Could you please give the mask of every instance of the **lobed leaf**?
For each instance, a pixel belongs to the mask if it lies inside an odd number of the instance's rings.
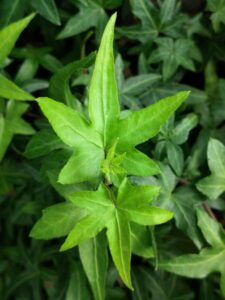
[[[119,117],[119,111],[120,111],[118,98],[118,94],[115,75],[113,52],[113,45],[114,29],[116,17],[115,13],[111,18],[106,27],[102,38],[100,47],[98,51],[90,85],[89,90],[89,115],[95,129],[102,134],[103,138],[104,146],[108,145],[115,136],[116,125],[116,121]]]
[[[119,143],[118,147],[122,149],[129,147],[133,147],[146,141],[156,135],[159,131],[161,127],[172,114],[183,102],[188,96],[190,92],[179,92],[173,96],[165,98],[156,103],[149,106],[138,111],[133,112],[126,118],[119,121]]]
[[[93,130],[91,126],[80,113],[68,107],[61,103],[55,101],[49,98],[38,98],[37,100],[40,107],[45,115],[48,119],[53,128],[57,134],[62,140],[64,143],[74,148],[81,143],[88,141],[96,146],[101,147],[102,143],[100,135],[95,131]]]
[[[60,203],[49,207],[43,210],[43,215],[39,221],[35,224],[30,233],[30,237],[37,239],[42,239],[46,240],[60,237],[65,236],[71,231],[75,224],[87,214],[84,210],[82,210],[71,203],[66,202],[64,203]]]

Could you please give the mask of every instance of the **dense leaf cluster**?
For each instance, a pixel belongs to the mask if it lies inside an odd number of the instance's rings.
[[[225,152],[225,86],[224,57],[225,1],[218,0],[196,1],[164,0],[69,0],[65,1],[49,0],[1,0],[0,5],[0,202],[1,206],[0,299],[68,300],[77,299],[114,299],[153,300],[174,299],[223,299],[225,295],[225,234],[224,230]]]

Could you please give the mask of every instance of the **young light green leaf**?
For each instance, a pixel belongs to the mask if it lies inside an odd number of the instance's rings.
[[[95,237],[105,226],[106,222],[108,222],[110,219],[112,215],[112,209],[108,209],[104,214],[100,214],[90,215],[84,218],[75,225],[75,226],[69,234],[62,246],[61,245],[60,251],[64,251],[76,246],[88,239]]]
[[[83,142],[77,146],[73,154],[68,161],[61,171],[59,175],[58,181],[63,184],[79,183],[85,181],[91,181],[95,179],[100,177],[101,171],[101,162],[104,158],[104,150],[99,147],[89,142]]]
[[[158,133],[162,125],[183,102],[188,96],[190,92],[180,92],[175,95],[164,99],[156,103],[149,106],[138,111],[133,112],[126,118],[119,121],[119,134],[120,142],[119,146],[122,148],[132,147],[144,142],[154,136]]]
[[[159,194],[160,188],[159,186],[136,186],[130,183],[126,177],[121,184],[118,193],[117,198],[117,202],[119,205],[119,207],[129,209],[127,208],[134,209],[135,209],[143,206],[149,203]]]
[[[64,143],[74,148],[81,143],[88,141],[93,144],[97,146],[101,147],[102,143],[100,135],[95,131],[92,128],[85,119],[80,113],[68,107],[61,103],[55,101],[49,98],[38,98],[37,100],[40,107],[45,115],[48,119],[58,136],[62,139]]]
[[[35,14],[32,14],[18,21],[11,24],[4,28],[0,31],[0,42],[1,40],[0,47],[0,64],[4,63],[3,62],[7,57],[10,53],[16,42],[21,33],[28,25],[30,21],[34,18]]]
[[[23,90],[14,83],[2,75],[0,73],[0,96],[7,99],[16,100],[34,100],[34,97],[28,93]]]
[[[105,288],[107,271],[108,263],[107,242],[104,231],[98,235],[98,236],[88,240],[79,245],[79,252],[82,263],[84,269],[93,292],[95,300],[105,300]]]
[[[61,25],[60,19],[56,5],[54,0],[47,0],[49,1],[41,0],[32,0],[31,3],[31,4],[37,11],[41,15],[48,20],[54,24],[59,25]]]
[[[122,163],[122,165],[125,169],[127,173],[127,174],[131,175],[142,176],[149,176],[154,175],[160,173],[160,169],[156,162],[155,162],[148,157],[148,156],[141,152],[135,149],[134,149],[127,152]]]
[[[42,239],[46,240],[59,237],[66,236],[80,219],[84,218],[87,213],[69,202],[63,202],[65,203],[60,203],[49,207],[43,210],[43,215],[39,221],[35,224],[30,233],[30,237],[37,239]]]
[[[84,191],[76,192],[68,196],[68,200],[69,200],[73,203],[79,207],[87,210],[91,212],[96,214],[101,212],[102,213],[103,213],[107,210],[112,210],[114,207],[113,203],[110,198],[109,190],[103,185],[100,185],[97,191]]]
[[[119,107],[118,94],[115,75],[113,52],[113,45],[114,29],[116,18],[116,13],[111,18],[106,27],[104,32],[99,50],[97,54],[95,65],[89,89],[89,115],[92,122],[96,130],[102,134],[103,136],[104,145],[108,145],[112,138],[115,138],[114,134],[116,129],[115,127],[116,125],[115,121],[119,118]]]
[[[107,230],[107,239],[108,237],[110,251],[114,262],[124,283],[131,289],[133,289],[131,281],[130,272],[131,250],[130,232],[130,228],[129,224],[121,213],[117,211],[115,211],[113,219],[108,223]]]
[[[173,217],[173,213],[169,211],[156,207],[151,206],[146,206],[144,207],[140,207],[135,209],[129,208],[121,208],[121,209],[125,214],[128,220],[129,220],[138,224],[143,225],[149,225],[151,226],[161,224],[166,222],[172,219]]]

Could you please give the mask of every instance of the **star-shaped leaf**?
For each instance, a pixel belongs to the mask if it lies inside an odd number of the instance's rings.
[[[142,225],[155,225],[163,223],[171,219],[173,215],[172,213],[163,209],[149,205],[149,202],[159,193],[159,187],[155,186],[134,186],[125,178],[119,188],[117,196],[106,186],[102,184],[97,191],[85,191],[77,192],[68,196],[68,199],[78,207],[86,210],[89,214],[80,220],[70,232],[67,238],[61,248],[61,250],[66,250],[71,248],[90,238],[95,237],[103,228],[107,228],[107,236],[112,257],[121,277],[128,287],[132,288],[130,276],[131,242],[131,236],[130,221]]]
[[[190,92],[180,92],[173,96],[164,99],[150,106],[137,111],[132,112],[125,118],[121,119],[116,80],[113,53],[113,42],[116,14],[114,14],[106,26],[96,60],[89,89],[89,98],[88,109],[90,121],[80,113],[62,104],[48,98],[39,98],[38,103],[57,134],[68,146],[72,147],[74,154],[62,171],[59,176],[60,183],[68,183],[92,180],[101,175],[101,166],[105,156],[109,150],[117,140],[116,152],[116,156],[124,155],[124,159],[121,162],[121,168],[125,169],[128,175],[146,176],[159,173],[159,169],[156,163],[135,148],[139,144],[144,142],[158,133],[161,126],[183,102],[187,97]],[[82,167],[82,176],[78,175]],[[118,167],[116,171],[120,172],[122,170]]]
[[[158,48],[150,54],[149,61],[151,63],[156,63],[161,62],[163,63],[162,70],[163,78],[165,81],[171,77],[175,73],[179,66],[181,66],[186,69],[193,71],[195,71],[194,61],[201,61],[201,55],[198,49],[192,40],[182,38],[175,40],[171,38],[167,37],[157,38],[156,43],[158,44]]]
[[[85,1],[76,1],[76,6],[80,7],[79,8],[79,13],[75,15],[70,18],[69,19],[65,26],[59,34],[57,38],[62,39],[67,38],[78,34],[87,30],[92,27],[95,27],[97,32],[97,36],[99,37],[102,32],[105,25],[107,21],[108,17],[104,9],[104,6],[96,1],[92,0],[89,0]]]

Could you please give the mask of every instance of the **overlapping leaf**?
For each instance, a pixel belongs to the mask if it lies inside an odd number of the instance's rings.
[[[62,250],[66,250],[75,246],[85,240],[98,234],[102,229],[106,227],[110,250],[115,264],[119,271],[120,275],[127,286],[131,287],[130,272],[131,246],[131,234],[129,222],[131,221],[141,225],[154,225],[163,223],[171,219],[172,213],[156,207],[149,206],[148,202],[152,200],[158,193],[159,189],[156,187],[140,187],[132,185],[125,179],[119,188],[117,198],[114,196],[112,191],[102,184],[97,191],[84,191],[72,194],[68,196],[68,199],[77,206],[86,210],[90,213],[90,215],[78,222],[68,236],[61,248]]]
[[[211,218],[202,210],[198,210],[198,224],[201,230],[207,241],[212,247],[202,249],[199,254],[190,254],[177,257],[172,259],[173,260],[164,261],[160,263],[161,268],[173,273],[183,276],[194,278],[203,278],[211,273],[218,272],[222,275],[221,280],[223,279],[225,267],[224,261],[225,257],[225,235],[224,231],[219,223]]]
[[[220,141],[213,139],[209,140],[207,155],[209,168],[212,173],[211,175],[207,177],[200,180],[197,185],[198,190],[207,196],[211,199],[215,199],[225,191],[225,147]]]
[[[182,103],[188,97],[188,92],[181,92],[175,95],[162,100],[153,105],[130,114],[124,119],[120,119],[120,115],[117,86],[115,76],[113,53],[113,39],[116,16],[114,14],[108,23],[103,35],[100,47],[98,52],[92,77],[89,89],[89,114],[91,123],[81,115],[62,104],[46,98],[40,98],[38,101],[41,108],[53,127],[57,134],[66,144],[75,149],[75,154],[69,163],[69,168],[64,169],[63,174],[59,176],[61,183],[71,183],[72,177],[75,182],[89,180],[93,177],[88,173],[92,170],[88,166],[90,161],[81,154],[76,156],[76,146],[78,154],[84,147],[81,143],[90,145],[89,158],[95,157],[92,165],[93,173],[97,171],[97,175],[100,175],[99,170],[104,153],[108,151],[117,140],[116,155],[124,154],[124,159],[121,164],[128,174],[139,175],[144,176],[158,173],[159,170],[156,164],[143,154],[134,148],[135,146],[146,141],[158,133],[161,126]],[[70,170],[75,170],[77,165],[85,165],[88,167],[83,169],[82,179],[74,173],[71,175]],[[142,166],[137,163],[142,161]]]

